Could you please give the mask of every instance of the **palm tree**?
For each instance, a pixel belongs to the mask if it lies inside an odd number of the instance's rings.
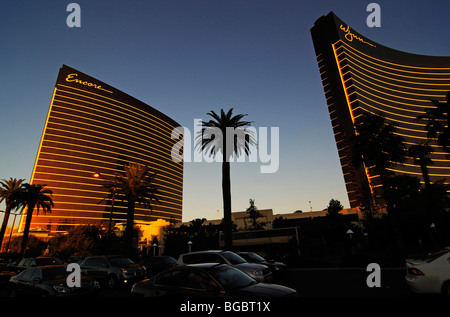
[[[116,173],[114,178],[105,187],[111,192],[114,190],[116,197],[120,198],[124,201],[127,201],[127,223],[125,231],[125,237],[130,246],[132,241],[132,234],[134,222],[135,204],[137,203],[144,206],[152,211],[152,204],[159,203],[158,194],[159,196],[158,186],[154,185],[154,181],[156,174],[151,172],[149,167],[135,163],[129,163],[124,166],[124,173]]]
[[[233,116],[233,108],[225,112],[222,108],[219,116],[213,111],[206,113],[214,119],[207,122],[202,122],[202,129],[197,136],[196,148],[206,152],[210,156],[216,156],[220,151],[222,155],[222,190],[224,214],[225,249],[232,250],[232,232],[231,209],[231,191],[230,168],[230,160],[233,155],[239,156],[244,153],[248,155],[250,152],[250,147],[256,145],[256,141],[252,132],[244,128],[251,125],[251,121],[242,121],[243,116],[244,118],[248,114],[240,114]],[[232,131],[237,133],[232,136],[226,133]],[[234,140],[228,139],[232,137]]]
[[[27,183],[22,185],[22,190],[20,194],[23,206],[27,208],[25,226],[22,239],[20,255],[23,256],[26,248],[32,216],[35,208],[38,214],[41,207],[44,214],[51,211],[52,207],[54,206],[52,198],[51,199],[52,191],[44,188],[48,185],[34,184],[29,184]]]
[[[19,207],[21,203],[19,193],[21,189],[21,185],[24,179],[17,180],[16,178],[11,178],[8,180],[3,179],[0,183],[1,187],[0,188],[0,203],[5,201],[6,206],[2,226],[0,232],[0,250],[1,248],[2,242],[5,234],[9,218],[11,211]]]
[[[416,117],[420,120],[424,120],[427,121],[426,127],[427,133],[427,137],[430,139],[437,139],[437,143],[444,148],[447,152],[450,152],[450,90],[446,96],[446,102],[437,100],[429,100],[433,103],[433,107],[429,108],[426,112],[426,114]]]
[[[403,137],[396,134],[396,126],[392,123],[387,123],[384,115],[380,114],[376,115],[368,113],[365,113],[356,125],[356,134],[351,140],[353,152],[353,163],[358,166],[365,164],[366,167],[373,168],[376,173],[383,177],[387,176],[387,170],[392,167],[405,161],[406,151]]]
[[[428,144],[418,144],[410,147],[408,153],[414,160],[414,164],[419,165],[422,173],[425,185],[426,195],[430,209],[430,217],[432,221],[435,220],[435,216],[437,212],[437,206],[435,202],[436,199],[435,196],[428,172],[428,166],[433,164],[432,160],[428,157],[430,153],[431,155],[432,149]]]
[[[430,191],[430,180],[428,172],[428,166],[433,164],[432,160],[429,158],[429,154],[431,154],[432,150],[431,146],[427,144],[416,144],[409,147],[407,154],[414,159],[414,164],[420,166],[425,185],[426,190]]]

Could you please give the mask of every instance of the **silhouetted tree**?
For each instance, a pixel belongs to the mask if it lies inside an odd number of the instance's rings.
[[[353,154],[353,163],[358,166],[364,165],[368,168],[372,168],[379,176],[384,177],[388,174],[387,169],[395,166],[404,162],[406,154],[406,150],[403,137],[394,133],[397,129],[394,123],[388,123],[384,115],[380,114],[376,115],[368,113],[364,113],[358,120],[356,124],[356,135],[351,139]]]
[[[21,186],[24,179],[17,180],[16,178],[11,178],[8,180],[3,179],[0,183],[0,203],[4,201],[6,206],[2,226],[0,232],[0,250],[2,245],[2,244],[11,211],[16,209],[20,206],[22,202],[19,195],[22,188]]]
[[[431,146],[427,144],[416,144],[409,147],[407,154],[412,157],[415,165],[419,165],[420,166],[426,189],[429,190],[430,188],[430,180],[428,172],[428,166],[432,165],[433,163],[429,156],[431,154],[432,150]]]
[[[250,218],[251,224],[248,228],[246,225],[246,229],[255,230],[257,230],[264,229],[266,225],[266,222],[262,221],[258,221],[258,218],[264,217],[263,216],[255,205],[254,203],[255,203],[254,199],[250,199],[249,202],[250,202],[250,206],[246,209],[247,215],[248,213],[248,218]]]
[[[129,163],[124,166],[124,173],[115,173],[115,178],[104,186],[111,192],[115,188],[115,194],[117,198],[127,202],[127,223],[124,235],[131,247],[133,233],[135,206],[135,204],[142,205],[152,211],[152,205],[159,203],[159,190],[154,181],[156,174],[151,172],[149,167],[135,163]]]
[[[429,101],[432,101],[433,106],[426,110],[426,114],[417,117],[419,120],[423,120],[427,122],[426,126],[427,136],[430,139],[437,139],[437,143],[444,148],[445,151],[450,152],[450,90],[446,96],[447,101],[442,101],[434,99]]]
[[[197,137],[196,148],[199,148],[211,157],[218,155],[221,151],[222,159],[222,189],[224,212],[224,221],[225,249],[232,250],[232,227],[231,212],[232,212],[231,201],[230,159],[234,155],[238,156],[250,153],[250,147],[257,144],[252,132],[245,129],[245,127],[250,126],[251,122],[242,120],[247,114],[233,115],[233,107],[227,113],[222,108],[219,116],[213,111],[206,113],[214,119],[207,122],[202,122],[202,129]],[[233,139],[229,140],[227,134],[230,130],[237,133],[232,134]]]
[[[343,210],[343,206],[339,200],[331,199],[327,208],[327,215],[330,216],[334,216],[338,215],[341,210]]]
[[[25,226],[24,228],[21,249],[20,254],[22,257],[26,249],[27,241],[33,213],[35,209],[38,215],[40,209],[42,209],[43,213],[51,212],[52,207],[54,206],[52,198],[52,191],[48,189],[44,189],[46,185],[36,184],[27,184],[22,184],[22,190],[20,193],[22,203],[24,207],[27,207]]]

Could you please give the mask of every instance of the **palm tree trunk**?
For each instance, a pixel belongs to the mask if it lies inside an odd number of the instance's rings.
[[[430,179],[429,177],[427,165],[421,162],[420,165],[421,170],[425,185],[426,190],[430,190]]]
[[[437,212],[435,203],[433,195],[433,190],[431,186],[431,183],[426,164],[422,163],[420,163],[420,165],[423,177],[425,184],[425,188],[428,201],[430,210],[429,212],[430,222],[434,222],[436,220],[435,217]]]
[[[5,212],[2,225],[0,232],[0,250],[1,252],[3,239],[5,234],[8,222],[11,210],[11,206],[10,204],[6,206]]]
[[[31,226],[32,215],[35,206],[34,205],[30,205],[29,207],[28,205],[27,212],[25,226],[22,238],[20,254],[21,259],[22,258],[26,249],[26,246],[29,234],[30,224]]]
[[[129,199],[128,202],[127,218],[127,222],[124,234],[125,241],[130,249],[131,251],[132,247],[133,233],[134,222],[135,204],[135,200],[133,199]]]
[[[224,224],[225,246],[225,250],[232,250],[232,233],[231,200],[231,191],[230,168],[230,162],[227,162],[224,154],[224,159],[222,163],[222,191],[223,197],[224,219]]]

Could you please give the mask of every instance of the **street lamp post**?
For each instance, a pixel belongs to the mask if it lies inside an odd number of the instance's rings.
[[[188,244],[189,252],[190,254],[191,250],[191,247],[193,243],[194,242],[190,241],[186,244]]]
[[[111,194],[111,205],[109,218],[108,231],[108,237],[110,236],[111,232],[112,217],[114,205],[115,200],[116,188],[117,187],[112,187]],[[93,175],[94,178],[101,178],[105,179],[106,178],[99,173],[100,172],[95,172]]]

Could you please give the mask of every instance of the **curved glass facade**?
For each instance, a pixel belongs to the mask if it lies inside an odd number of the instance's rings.
[[[182,221],[183,162],[173,162],[171,155],[172,146],[178,141],[171,138],[171,131],[179,125],[175,121],[153,108],[130,96],[98,80],[67,66],[63,65],[58,75],[33,171],[31,183],[46,184],[53,192],[54,206],[51,213],[43,214],[34,212],[32,220],[31,228],[37,227],[54,232],[66,231],[73,226],[90,224],[108,226],[112,202],[113,204],[112,223],[126,223],[126,203],[116,199],[113,202],[108,192],[103,186],[117,172],[122,172],[124,164],[131,162],[147,165],[156,175],[155,183],[160,187],[159,203],[151,207],[152,211],[136,204],[135,215],[135,223],[145,223],[159,219]],[[23,218],[19,229],[23,229],[25,217]],[[94,178],[93,173],[100,173],[101,177]]]
[[[440,57],[417,55],[399,51],[383,46],[368,39],[356,32],[331,12],[331,13],[318,19],[311,31],[321,77],[341,163],[351,207],[357,207],[361,198],[361,184],[365,182],[376,195],[380,185],[379,175],[375,175],[370,168],[360,169],[353,167],[351,160],[351,151],[347,141],[354,133],[355,120],[365,112],[385,115],[388,122],[394,122],[397,128],[397,133],[404,138],[406,147],[416,144],[425,144],[428,140],[425,128],[426,123],[416,118],[426,113],[427,108],[433,107],[430,99],[444,101],[450,88],[450,57]],[[450,161],[446,152],[434,142],[430,142],[433,151],[430,157],[434,163],[428,167],[431,181],[443,179],[450,182]],[[422,180],[422,174],[419,166],[414,164],[413,158],[408,158],[405,163],[389,169],[393,172],[415,176]]]

